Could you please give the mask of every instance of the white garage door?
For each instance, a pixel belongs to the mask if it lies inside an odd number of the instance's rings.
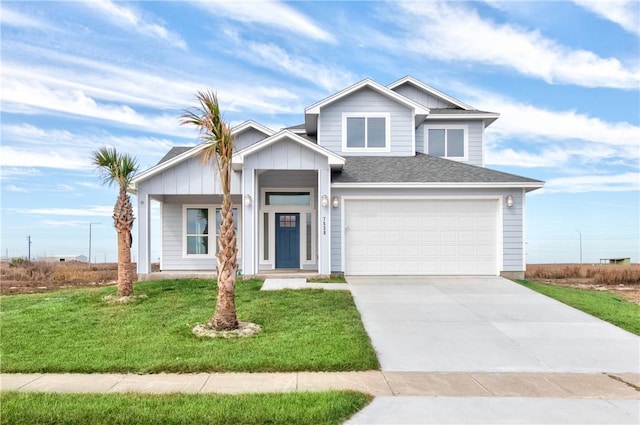
[[[497,246],[498,200],[471,199],[467,200],[345,200],[345,275],[378,275],[382,274],[397,275],[497,275]]]

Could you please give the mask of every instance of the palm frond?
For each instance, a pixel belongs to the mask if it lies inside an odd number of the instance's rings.
[[[117,152],[116,148],[103,147],[93,152],[91,159],[99,174],[103,178],[103,183],[109,186],[117,184],[122,188],[126,188],[129,184],[138,168],[138,163],[136,158],[128,154],[122,154]]]

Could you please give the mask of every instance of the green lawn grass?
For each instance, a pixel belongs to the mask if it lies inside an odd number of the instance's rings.
[[[315,393],[303,392],[298,393],[230,395],[206,394],[177,394],[161,395],[139,394],[72,394],[13,392],[0,393],[0,411],[3,424],[81,424],[86,425],[107,424],[111,425],[122,424],[221,424],[307,424],[311,425],[326,424],[339,424],[362,408],[370,401],[371,397],[362,393],[341,391]]]
[[[216,290],[211,280],[171,280],[136,283],[136,294],[146,294],[147,298],[131,304],[109,304],[102,300],[104,296],[115,293],[116,288],[65,290],[43,294],[5,296],[1,298],[0,353],[2,372],[79,372],[136,372],[140,373],[241,371],[250,372],[302,371],[340,371],[377,369],[379,364],[350,293],[346,291],[327,291],[317,290],[260,292],[261,281],[237,281],[236,299],[239,320],[261,324],[262,332],[255,337],[234,339],[197,339],[191,332],[192,326],[209,320],[214,311]]]
[[[640,306],[607,292],[555,286],[529,281],[517,281],[522,285],[606,321],[635,334],[640,336]]]

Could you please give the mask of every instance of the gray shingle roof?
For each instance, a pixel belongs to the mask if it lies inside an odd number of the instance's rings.
[[[332,183],[382,183],[386,182],[395,183],[513,183],[542,182],[537,180],[446,159],[419,153],[414,156],[393,157],[385,156],[345,156],[346,161],[341,171],[334,172],[332,176]]]
[[[158,165],[167,161],[193,148],[193,146],[190,146],[186,147],[182,146],[180,147],[174,147],[162,157],[160,161],[155,165]]]

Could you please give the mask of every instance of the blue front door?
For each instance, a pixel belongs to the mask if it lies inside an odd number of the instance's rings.
[[[299,221],[300,213],[276,213],[275,218],[276,222],[275,229],[276,268],[300,268],[300,234],[299,230],[300,226]]]

